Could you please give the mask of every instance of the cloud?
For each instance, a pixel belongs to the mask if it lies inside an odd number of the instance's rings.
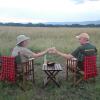
[[[100,0],[70,0],[72,1],[76,4],[80,4],[84,3],[88,1],[92,2],[95,1],[100,1]]]
[[[24,21],[22,22],[37,22],[58,21],[75,21],[92,20],[96,20],[100,19],[100,13],[97,12],[100,12],[100,0],[0,0],[0,21],[5,21],[3,22],[9,21],[20,22]]]
[[[70,0],[72,1],[76,4],[84,3],[84,0]]]
[[[100,1],[100,0],[87,0],[90,1]]]

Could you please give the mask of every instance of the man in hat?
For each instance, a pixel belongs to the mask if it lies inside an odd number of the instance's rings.
[[[39,53],[35,53],[30,50],[27,48],[28,42],[28,41],[30,38],[24,35],[21,35],[17,36],[17,41],[16,46],[12,51],[12,56],[16,56],[14,57],[18,56],[19,52],[21,56],[21,61],[24,62],[28,60],[30,58],[36,58],[42,56],[48,52],[50,50],[48,49],[44,50],[44,51]]]
[[[82,71],[83,69],[83,67],[82,67],[84,56],[89,55],[96,55],[97,53],[97,51],[96,47],[91,44],[89,40],[90,38],[90,36],[86,33],[82,33],[79,35],[75,37],[78,39],[81,46],[80,46],[74,50],[71,54],[66,54],[59,51],[55,49],[52,50],[52,52],[62,56],[68,59],[75,58],[78,60],[78,66]]]

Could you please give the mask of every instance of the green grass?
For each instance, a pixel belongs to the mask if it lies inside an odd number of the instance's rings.
[[[65,81],[64,75],[62,75],[63,73],[63,71],[61,75],[60,73],[58,77],[59,79],[59,81],[61,85],[61,87],[59,88],[53,84],[54,83],[48,85],[44,90],[43,85],[43,77],[41,69],[41,66],[35,66],[38,68],[35,68],[35,76],[36,82],[34,86],[32,88],[32,84],[29,88],[29,85],[26,85],[26,91],[24,92],[20,90],[21,89],[15,86],[16,85],[12,85],[5,83],[6,84],[2,83],[0,85],[0,100],[98,100],[100,99],[99,97],[100,89],[98,81],[98,79],[96,85],[91,81],[90,81],[87,83],[82,83],[77,87],[75,87],[75,88],[71,86],[72,80]],[[97,98],[99,99],[96,99]]]
[[[24,92],[19,89],[16,85],[12,85],[7,83],[0,82],[0,100],[100,100],[100,79],[100,75],[97,77],[95,85],[91,80],[87,83],[82,83],[77,87],[75,87],[75,88],[71,86],[72,81],[71,79],[67,81],[65,79],[65,66],[64,68],[65,63],[65,59],[59,56],[55,55],[47,55],[47,59],[53,60],[63,65],[63,71],[58,75],[58,79],[60,82],[61,86],[60,88],[56,87],[53,83],[49,84],[44,90],[43,85],[43,73],[41,69],[43,61],[43,57],[41,57],[35,60],[35,80],[36,82],[34,86],[33,86],[29,81],[27,86],[26,84],[26,91]],[[98,51],[98,55],[97,64],[99,68],[100,62],[100,39],[99,41],[100,35],[100,29],[98,28],[46,28],[40,27],[42,28],[36,27],[37,28],[29,27],[0,27],[0,50],[3,56],[4,55],[9,55],[11,54],[10,50],[15,46],[16,42],[16,37],[20,34],[25,34],[31,38],[29,45],[29,47],[32,51],[37,52],[41,51],[49,47],[53,47],[54,46],[61,51],[67,53],[71,53],[79,44],[77,40],[75,38],[76,35],[82,32],[88,32],[91,37],[91,42],[97,47]]]

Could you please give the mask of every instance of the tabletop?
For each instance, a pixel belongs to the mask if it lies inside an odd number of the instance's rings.
[[[62,71],[62,66],[60,64],[56,64],[53,66],[52,67],[48,66],[46,65],[48,64],[43,64],[42,70],[47,71],[45,70],[52,71]]]

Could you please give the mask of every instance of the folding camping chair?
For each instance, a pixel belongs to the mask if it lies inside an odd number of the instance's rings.
[[[22,77],[22,86],[21,87],[24,85],[27,80],[27,77],[32,76],[31,79],[33,84],[35,82],[34,77],[34,58],[29,59],[28,61],[23,63],[18,63],[17,65],[16,60],[16,58],[14,57],[6,56],[2,56],[1,59],[2,62],[1,67],[2,67],[0,73],[0,80],[4,81],[8,81],[12,83],[17,83],[17,81],[20,77],[21,75]],[[18,72],[17,66],[19,66],[20,65],[22,69],[22,72]]]
[[[1,65],[0,76],[0,80],[4,81],[8,80],[6,81],[11,81],[13,84],[15,81],[15,58],[13,57],[9,57],[4,56],[0,57],[1,62],[2,60]]]
[[[83,80],[87,80],[91,78],[94,78],[94,80],[97,74],[96,59],[96,53],[95,49],[86,49],[80,52],[84,55],[83,61],[80,65],[79,63],[76,59],[76,61],[72,59],[70,61],[68,58],[67,63],[67,65],[66,70],[67,68],[66,73],[67,73],[66,75],[68,78],[68,73],[69,69],[73,74],[74,80],[74,85],[76,85],[82,81]]]

